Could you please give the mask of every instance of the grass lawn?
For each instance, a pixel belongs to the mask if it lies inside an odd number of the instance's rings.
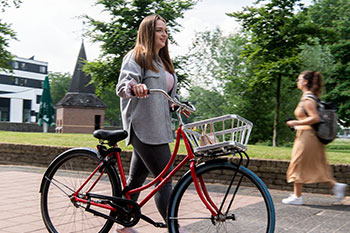
[[[41,133],[28,133],[20,132],[0,131],[1,143],[13,143],[20,144],[41,145],[62,146],[73,147],[85,147],[94,148],[99,141],[90,134],[71,134]],[[262,145],[248,145],[248,150],[247,152],[251,158],[263,158],[268,159],[289,160],[291,153],[291,147],[274,147]],[[350,140],[342,139],[338,139],[327,145],[327,153],[330,164],[350,164]],[[131,146],[126,147],[125,143],[122,142],[118,145],[124,150],[132,150]],[[179,153],[183,154],[187,153],[183,144],[182,143],[179,150]],[[171,144],[172,149],[175,144]]]

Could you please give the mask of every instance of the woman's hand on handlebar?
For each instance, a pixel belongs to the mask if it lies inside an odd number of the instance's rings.
[[[148,89],[146,85],[144,84],[137,84],[132,87],[132,91],[136,97],[141,98],[146,98],[148,95]]]
[[[189,115],[191,115],[191,112],[185,109],[184,108],[181,112],[185,117],[189,118]],[[177,111],[175,110],[177,106],[176,104],[172,104],[171,107],[172,111]]]
[[[184,109],[181,113],[187,118],[189,118],[189,114],[190,116],[191,114],[192,113]]]

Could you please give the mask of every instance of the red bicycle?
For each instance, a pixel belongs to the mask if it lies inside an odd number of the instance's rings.
[[[249,162],[249,158],[245,151],[252,127],[252,123],[237,115],[228,115],[183,125],[180,113],[184,110],[195,111],[194,106],[181,103],[171,97],[165,92],[161,90],[150,90],[150,93],[160,93],[173,103],[179,107],[176,112],[180,123],[177,133],[175,146],[171,159],[161,174],[150,182],[139,188],[130,190],[125,189],[126,185],[125,171],[121,161],[121,150],[116,144],[127,137],[127,133],[122,130],[113,131],[97,130],[93,134],[100,142],[97,146],[97,150],[86,148],[76,148],[68,150],[57,156],[51,163],[44,174],[40,188],[41,196],[41,211],[44,223],[49,232],[109,232],[114,223],[127,227],[135,226],[141,219],[157,227],[167,227],[169,232],[178,233],[180,228],[186,232],[274,232],[275,222],[275,212],[273,202],[268,190],[260,178],[247,168]],[[167,223],[157,222],[142,213],[142,208],[164,184],[187,163],[190,168],[178,181],[173,190],[168,208],[168,214]],[[168,173],[176,157],[181,139],[182,138],[187,151],[187,156]],[[130,201],[130,195],[155,186],[146,197],[138,202]],[[212,138],[214,142],[201,143],[204,138]],[[234,163],[231,155],[237,155],[238,160]]]

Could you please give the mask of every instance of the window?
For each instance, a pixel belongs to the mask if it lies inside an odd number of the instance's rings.
[[[21,86],[25,86],[27,82],[27,80],[23,78],[20,78],[20,84]]]
[[[8,98],[0,98],[0,121],[9,121],[10,119],[9,115],[10,109],[10,99]]]
[[[19,67],[19,63],[17,61],[13,61],[12,63],[12,67],[15,69],[18,69]]]
[[[20,81],[18,77],[15,77],[14,79],[14,83],[15,85],[19,85],[19,81]]]
[[[37,95],[36,98],[36,103],[39,104],[40,103],[41,95]]]
[[[21,68],[22,70],[26,70],[26,63],[21,63]]]
[[[41,74],[42,73],[46,73],[46,67],[44,66],[40,66],[39,70]]]
[[[96,130],[100,129],[101,125],[100,127],[101,123],[101,115],[95,115],[95,124],[94,129]]]
[[[31,122],[31,100],[23,100],[23,122]]]

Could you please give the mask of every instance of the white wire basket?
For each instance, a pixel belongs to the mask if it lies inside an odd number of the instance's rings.
[[[237,150],[242,151],[246,151],[248,142],[253,125],[253,123],[237,115],[234,114],[230,115],[226,115],[196,122],[187,124],[182,127],[193,149],[194,154],[200,156],[218,156],[230,154],[234,154]],[[208,144],[208,140],[202,140],[209,137],[212,138]]]

